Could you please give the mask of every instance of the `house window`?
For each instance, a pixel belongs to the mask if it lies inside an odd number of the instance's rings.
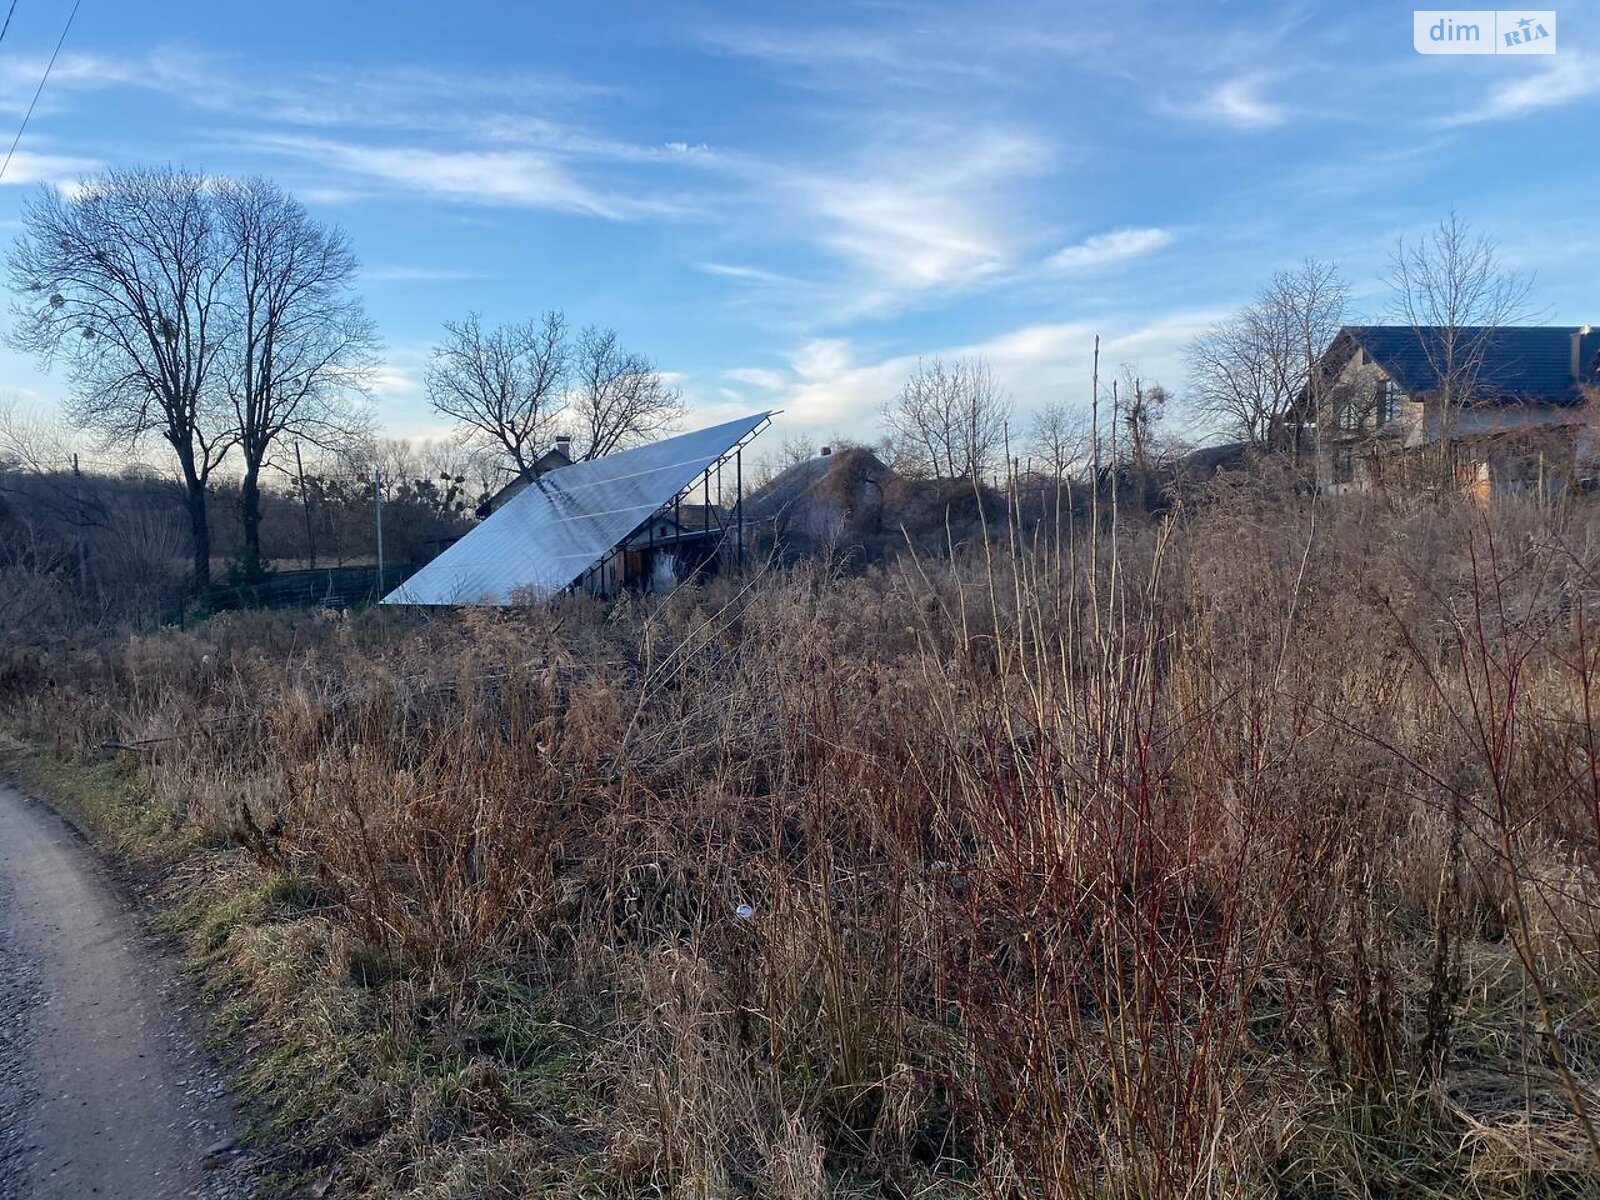
[[[1360,429],[1362,415],[1359,406],[1352,396],[1339,402],[1337,425],[1341,432],[1354,432]]]
[[[1335,450],[1333,456],[1333,482],[1338,483],[1348,483],[1353,481],[1354,475],[1354,458],[1352,449],[1348,447],[1342,447]]]
[[[1375,426],[1380,428],[1394,420],[1396,416],[1400,397],[1400,393],[1392,381],[1385,379],[1378,384],[1375,411]]]

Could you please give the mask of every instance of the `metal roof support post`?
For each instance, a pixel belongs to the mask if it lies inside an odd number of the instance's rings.
[[[728,528],[728,518],[724,511],[723,467],[726,460],[726,455],[716,463],[717,477],[718,521],[718,527],[724,539]]]

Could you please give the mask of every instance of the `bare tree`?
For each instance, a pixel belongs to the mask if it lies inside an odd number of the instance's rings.
[[[572,428],[580,459],[590,459],[651,439],[668,429],[683,413],[680,392],[670,387],[648,357],[623,349],[614,330],[588,326],[581,332],[574,352],[575,366],[567,424]]]
[[[1349,290],[1334,265],[1309,259],[1296,269],[1277,272],[1261,294],[1231,317],[1206,330],[1188,348],[1191,402],[1196,412],[1218,424],[1229,436],[1263,450],[1302,450],[1303,431],[1313,412],[1320,383],[1319,360],[1343,324]]]
[[[435,348],[425,381],[435,411],[461,422],[470,440],[502,450],[519,476],[530,479],[564,408],[571,358],[563,315],[551,310],[537,320],[504,324],[485,331],[476,312],[462,321],[445,323],[445,339]]]
[[[228,320],[224,297],[233,254],[218,233],[207,182],[201,175],[172,167],[115,170],[84,181],[74,193],[45,189],[23,207],[23,231],[12,248],[9,261],[17,318],[12,344],[37,355],[47,366],[59,357],[69,363],[74,420],[98,433],[106,444],[126,446],[155,431],[167,442],[179,462],[192,538],[193,583],[203,588],[211,577],[206,484],[237,438],[231,423],[215,400],[214,376],[226,339]]]
[[[817,442],[811,437],[802,433],[792,433],[785,437],[778,450],[777,459],[779,471],[786,470],[800,463],[817,457],[819,452]]]
[[[342,233],[316,222],[298,201],[270,180],[254,178],[220,183],[215,189],[220,235],[230,251],[227,293],[230,323],[225,379],[243,462],[240,497],[243,538],[243,568],[247,579],[260,574],[260,474],[280,440],[298,439],[318,447],[335,447],[362,433],[368,415],[362,403],[378,344],[374,329],[353,289],[359,263]]]
[[[71,430],[56,415],[24,404],[14,395],[0,396],[0,469],[26,472],[37,475],[65,469],[75,458],[74,441]]]
[[[1439,413],[1438,445],[1448,454],[1449,439],[1463,408],[1478,396],[1482,366],[1500,328],[1528,316],[1530,280],[1501,267],[1494,242],[1452,213],[1416,242],[1399,241],[1390,261],[1387,280],[1391,290],[1391,319],[1413,327],[1427,360]]]
[[[1124,365],[1118,415],[1126,437],[1127,461],[1132,469],[1144,479],[1154,464],[1158,431],[1165,414],[1169,395],[1159,383],[1141,378],[1132,367]]]
[[[793,433],[786,436],[775,450],[745,461],[745,487],[752,494],[766,488],[787,471],[799,464],[818,457],[818,443],[809,435],[802,433]]]
[[[982,478],[992,471],[1002,453],[1012,405],[983,359],[958,359],[947,365],[941,358],[920,365],[896,398],[883,405],[882,416],[896,449],[897,467],[908,472],[946,478]]]
[[[1091,436],[1088,416],[1080,409],[1058,402],[1052,402],[1039,410],[1033,418],[1025,444],[1026,454],[1037,463],[1035,469],[1055,480],[1062,480],[1088,459]]]

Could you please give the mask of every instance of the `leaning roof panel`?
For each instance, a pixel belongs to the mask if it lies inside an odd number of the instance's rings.
[[[763,425],[770,415],[765,412],[551,471],[537,479],[386,597],[385,604],[434,605],[505,605],[522,596],[549,596],[569,586],[717,461]]]

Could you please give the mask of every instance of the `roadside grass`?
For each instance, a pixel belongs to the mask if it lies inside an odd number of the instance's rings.
[[[107,846],[151,864],[168,926],[185,940],[286,1188],[318,1187],[331,1196],[991,1197],[995,1200],[1220,1200],[1243,1196],[1521,1198],[1600,1194],[1600,637],[1600,544],[1590,510],[1345,502],[1234,494],[1167,521],[1100,521],[1047,546],[1012,528],[943,558],[846,572],[835,559],[660,597],[441,616],[224,614],[195,628],[112,641],[1,701],[37,784],[103,831]]]
[[[608,1195],[592,1121],[600,1105],[586,1070],[596,1034],[579,1023],[597,1017],[582,1004],[563,1004],[549,980],[488,971],[448,993],[418,990],[407,963],[385,962],[348,936],[312,878],[262,869],[237,848],[224,849],[160,809],[146,771],[131,754],[73,752],[29,743],[12,731],[0,734],[0,769],[68,817],[103,851],[130,868],[155,906],[151,927],[180,941],[188,969],[215,1014],[213,1047],[233,1069],[233,1090],[256,1125],[246,1142],[263,1154],[265,1194],[293,1195],[317,1187],[332,1195],[524,1195],[536,1183],[562,1195]]]
[[[115,753],[82,755],[39,743],[33,730],[0,728],[0,770],[18,779],[29,790],[44,797],[104,852],[127,856],[144,864],[182,855],[197,832],[163,814],[152,801],[149,781],[135,759]]]

